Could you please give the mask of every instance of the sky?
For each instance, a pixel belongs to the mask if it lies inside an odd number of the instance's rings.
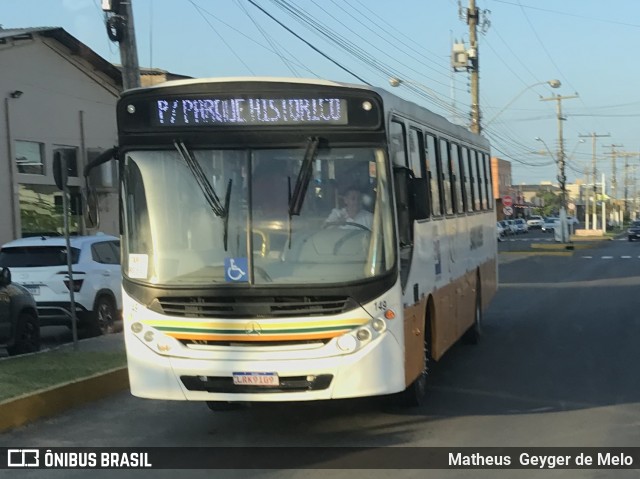
[[[466,71],[453,72],[450,61],[453,42],[463,42],[469,48],[469,28],[460,13],[469,6],[469,1],[443,0],[132,0],[140,66],[157,68],[192,77],[261,76],[317,78],[355,83],[366,83],[386,89],[426,107],[457,123],[469,125],[470,100],[469,77]],[[480,99],[483,133],[492,143],[493,155],[511,161],[513,184],[535,184],[545,181],[556,182],[559,133],[556,101],[541,101],[556,95],[568,97],[561,102],[563,117],[562,123],[568,183],[585,178],[584,171],[592,169],[592,134],[603,135],[596,140],[596,162],[599,180],[604,172],[609,184],[612,174],[612,145],[627,154],[630,189],[634,175],[640,177],[640,155],[640,137],[638,133],[640,97],[637,41],[640,36],[640,1],[631,0],[476,0],[483,26],[479,35]],[[0,1],[0,24],[5,28],[60,26],[112,63],[120,63],[118,46],[108,39],[100,0],[4,0]],[[625,157],[618,157],[616,167],[617,184],[623,185]],[[392,76],[405,82],[395,89],[389,83]],[[548,85],[549,80],[560,80],[561,86],[555,90]]]

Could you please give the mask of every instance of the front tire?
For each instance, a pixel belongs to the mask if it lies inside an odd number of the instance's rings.
[[[429,372],[433,359],[431,352],[431,333],[432,303],[428,304],[425,320],[424,355],[423,357],[424,363],[423,369],[419,376],[403,391],[396,395],[396,401],[398,405],[404,408],[409,408],[420,407],[426,402],[427,396],[427,384]]]
[[[40,347],[40,327],[38,318],[32,313],[26,312],[22,312],[18,318],[16,326],[16,338],[13,346],[7,348],[8,355],[12,355],[30,353],[39,351]]]

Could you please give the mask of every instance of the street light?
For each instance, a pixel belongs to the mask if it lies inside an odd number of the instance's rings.
[[[486,128],[501,114],[518,99],[526,92],[530,89],[540,85],[546,84],[555,89],[561,86],[560,80],[554,79],[536,83],[528,86],[524,89],[506,105],[496,114],[490,119],[485,123],[484,128]]]

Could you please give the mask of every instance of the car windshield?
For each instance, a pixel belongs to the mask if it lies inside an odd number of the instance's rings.
[[[139,151],[127,152],[124,165],[125,237],[122,273],[130,279],[156,284],[201,285],[220,283],[283,284],[328,284],[360,280],[381,275],[394,266],[395,257],[392,203],[383,150],[371,148],[320,148],[304,162],[306,148],[247,150]]]
[[[0,267],[7,267],[11,268],[20,267],[37,267],[60,266],[67,265],[66,246],[24,246],[22,247],[7,247],[0,249]],[[72,263],[77,264],[80,253],[80,250],[76,248],[71,248],[72,256]]]

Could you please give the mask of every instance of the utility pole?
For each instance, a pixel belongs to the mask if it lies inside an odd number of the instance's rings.
[[[467,15],[467,22],[469,26],[470,43],[469,58],[471,64],[469,68],[470,72],[471,94],[471,131],[480,135],[481,129],[481,118],[479,102],[479,54],[477,38],[477,29],[479,17],[479,12],[474,0],[470,0]]]
[[[566,178],[565,169],[564,141],[563,138],[563,128],[562,121],[567,119],[562,116],[562,100],[578,98],[578,95],[564,96],[556,95],[550,98],[540,98],[541,101],[557,101],[558,138],[558,153],[557,158],[559,170],[558,179],[561,189],[561,196],[562,206],[566,211],[567,205]]]
[[[597,180],[596,157],[596,141],[598,137],[610,137],[610,134],[598,134],[594,132],[588,135],[579,135],[579,137],[592,137],[592,166],[593,188],[593,205],[592,224],[594,231],[597,227],[597,210],[596,206],[597,200]],[[587,206],[589,202],[589,197],[587,195]],[[587,227],[588,230],[588,224]]]
[[[624,218],[627,213],[629,213],[628,208],[629,206],[628,202],[629,184],[629,170],[628,157],[635,157],[640,155],[640,152],[633,152],[617,151],[616,156],[624,157],[625,162],[624,165],[624,178],[623,189],[624,193],[623,204],[624,206],[622,218],[622,222],[624,222]]]
[[[106,23],[107,31],[110,40],[119,44],[122,70],[123,89],[128,89],[140,87],[140,75],[137,52],[133,15],[132,0],[102,0],[102,8],[107,14],[107,19]]]
[[[617,148],[621,148],[624,146],[622,145],[611,144],[613,145],[602,145],[606,148],[611,148],[611,152],[606,156],[611,156],[612,161],[611,184],[612,211],[616,224],[618,219],[615,202],[618,198],[617,175],[617,157],[619,156],[620,152],[615,149]]]

